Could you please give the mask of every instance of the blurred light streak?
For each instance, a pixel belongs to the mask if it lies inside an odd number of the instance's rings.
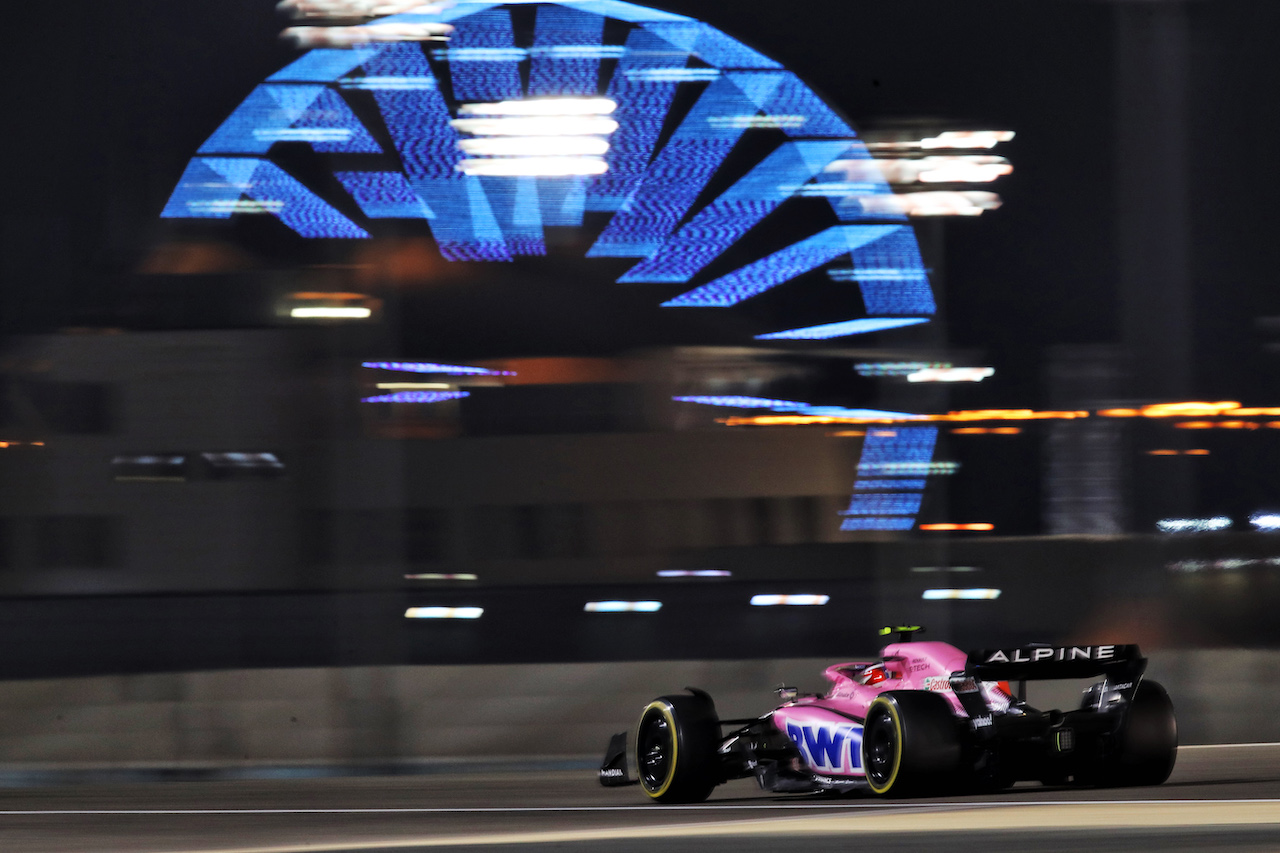
[[[418,14],[438,14],[455,5],[454,0],[438,0],[428,3],[421,0],[281,0],[275,8],[295,19],[335,19],[342,20],[380,17],[413,11]]]
[[[934,183],[986,183],[1013,172],[1012,167],[1004,157],[975,155],[935,156],[910,159],[841,159],[830,164],[826,171],[843,173],[843,179],[852,191],[843,194],[857,194],[861,191],[852,185],[883,180],[893,184]]]
[[[835,406],[814,406],[807,403],[737,395],[713,396],[693,396],[673,397],[673,401],[734,408],[768,408],[774,411],[787,412],[793,411],[823,417],[850,417],[868,419],[872,421],[891,419],[895,421],[910,421],[918,417],[907,413],[900,413],[866,409],[851,409]]]
[[[988,434],[1011,435],[1021,434],[1023,430],[1019,427],[965,427],[963,428],[954,428],[950,430],[950,434]]]
[[[1168,518],[1157,521],[1156,526],[1161,532],[1168,533],[1193,532],[1208,532],[1228,529],[1233,526],[1232,520],[1226,516],[1217,516],[1206,518]]]
[[[474,103],[461,105],[457,111],[460,116],[564,116],[608,115],[614,112],[617,106],[616,101],[606,98],[549,97],[523,100],[510,100],[493,103]]]
[[[994,410],[967,410],[955,411],[945,414],[914,414],[895,417],[890,412],[866,415],[802,414],[727,418],[723,422],[731,426],[768,426],[847,423],[852,424],[901,423],[910,421],[925,422],[955,422],[1013,420],[1017,421],[1082,419],[1089,417],[1088,411],[1038,411],[1026,409],[998,409]]]
[[[605,154],[609,149],[609,143],[602,138],[585,136],[564,138],[552,137],[501,137],[466,139],[459,141],[458,146],[466,154],[472,156],[542,157],[557,156],[597,156]]]
[[[802,127],[807,121],[809,117],[802,115],[737,115],[733,116],[711,116],[707,120],[711,126],[750,129],[782,129],[786,128],[795,129]]]
[[[474,606],[424,606],[422,607],[410,607],[405,612],[405,618],[412,619],[479,619],[485,611],[482,607]]]
[[[966,589],[928,589],[923,592],[922,599],[927,600],[994,600],[999,598],[1002,593],[1001,589],[985,588],[970,588]]]
[[[605,173],[609,167],[603,159],[591,157],[521,157],[508,159],[476,160],[464,160],[454,168],[468,176],[491,177],[522,176],[549,177],[558,176],[591,176]]]
[[[929,369],[947,369],[952,367],[952,363],[944,362],[876,362],[874,363],[858,363],[854,365],[854,370],[858,375],[866,377],[893,376],[903,376]],[[844,270],[827,272],[834,278],[833,272],[844,272]]]
[[[759,594],[751,596],[750,604],[754,606],[819,606],[826,605],[829,601],[829,596],[824,594]]]
[[[442,23],[385,23],[354,26],[337,26],[323,27],[303,26],[286,28],[281,34],[282,38],[292,40],[298,49],[325,48],[349,48],[378,43],[426,41],[445,41],[454,30],[453,25]]]
[[[470,573],[420,573],[416,574],[405,574],[404,578],[408,580],[454,581],[465,581],[469,582],[478,580],[478,575]]]
[[[914,383],[923,382],[980,382],[984,379],[994,375],[995,370],[991,367],[950,367],[948,368],[924,368],[907,375],[907,380]]]
[[[1250,515],[1249,521],[1255,528],[1261,531],[1271,531],[1280,530],[1280,514],[1269,512],[1256,512]]]
[[[483,136],[508,136],[521,137],[544,136],[548,137],[598,135],[608,135],[618,129],[618,123],[611,119],[598,116],[577,115],[557,116],[533,115],[525,116],[455,119],[449,123],[459,132]]]
[[[470,396],[469,392],[460,391],[452,392],[428,391],[402,391],[389,394],[362,398],[361,402],[368,403],[394,403],[427,404],[442,402],[464,398]]]
[[[425,383],[403,382],[387,382],[383,383],[376,383],[376,387],[381,390],[446,390],[452,386],[447,383]]]
[[[988,210],[997,209],[1002,204],[999,196],[994,193],[977,191],[929,191],[897,194],[847,195],[841,203],[841,207],[856,208],[865,216],[977,216]]]
[[[664,578],[676,578],[695,577],[699,578],[720,577],[728,577],[732,576],[732,572],[728,570],[712,569],[703,569],[699,570],[660,570],[656,572],[657,576]]]
[[[928,318],[865,318],[759,335],[754,336],[758,340],[776,340],[783,339],[806,340],[824,339],[870,333],[907,326],[916,325],[928,322]]]
[[[310,319],[367,319],[373,314],[369,307],[351,306],[316,306],[314,307],[295,307],[290,310],[290,316],[295,318]]]
[[[609,600],[587,602],[584,606],[584,612],[655,612],[661,609],[663,603],[654,600],[638,601]]]
[[[23,446],[44,446],[46,442],[40,441],[33,441],[29,442],[19,441],[0,441],[0,449],[8,449]]]
[[[1146,451],[1146,455],[1157,456],[1177,456],[1181,455],[1196,456],[1205,456],[1210,455],[1210,451],[1206,449],[1190,449],[1186,450],[1170,449],[1153,449]]]
[[[989,531],[994,530],[994,525],[990,523],[932,523],[928,524],[920,524],[919,529],[923,531]]]
[[[720,70],[715,68],[639,68],[622,70],[623,77],[630,81],[639,82],[709,82],[717,80],[720,76]]]
[[[434,363],[410,362],[362,362],[361,366],[367,368],[427,374],[465,375],[488,376],[517,375],[513,372],[494,370],[479,367]]]
[[[866,433],[864,430],[841,430],[826,433],[828,437],[865,437]]]
[[[999,143],[1011,141],[1016,133],[1012,131],[945,131],[934,137],[921,139],[919,144],[922,149],[949,148],[979,148],[990,149]]]

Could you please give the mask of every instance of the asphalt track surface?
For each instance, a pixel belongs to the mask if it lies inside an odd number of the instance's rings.
[[[208,853],[356,853],[360,851],[466,851],[496,853],[691,851],[762,853],[802,844],[833,849],[987,851],[997,847],[1030,851],[1280,850],[1280,743],[1182,749],[1171,781],[1155,788],[1080,790],[1026,785],[998,795],[895,801],[858,796],[768,795],[747,779],[720,787],[705,805],[665,807],[648,803],[638,788],[601,789],[591,772],[520,773],[66,786],[0,790],[0,849],[6,853]]]

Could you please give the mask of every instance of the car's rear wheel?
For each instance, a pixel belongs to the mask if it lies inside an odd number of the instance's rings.
[[[647,705],[640,715],[635,737],[636,759],[641,786],[649,798],[662,803],[690,803],[704,801],[720,781],[719,766],[715,751],[720,739],[720,727],[713,703],[704,693],[691,696],[677,695],[659,697]]]
[[[1167,780],[1175,764],[1178,740],[1176,718],[1171,700],[1162,685],[1153,681],[1142,681],[1138,685],[1117,738],[1117,750],[1099,769],[1094,783],[1101,786],[1148,786],[1160,784]]]
[[[883,796],[900,796],[925,793],[944,787],[953,782],[960,764],[961,746],[955,718],[946,700],[936,694],[913,691],[889,691],[876,698],[868,708],[861,747],[861,761],[871,792]]]

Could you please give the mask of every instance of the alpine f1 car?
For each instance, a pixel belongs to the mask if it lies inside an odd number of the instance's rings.
[[[603,786],[638,784],[651,799],[663,803],[701,802],[727,780],[754,777],[762,789],[773,792],[858,791],[893,797],[963,790],[999,790],[1020,781],[1096,786],[1155,785],[1168,779],[1177,755],[1177,726],[1171,702],[1163,686],[1143,679],[1147,662],[1136,645],[1032,646],[975,650],[967,654],[944,642],[911,641],[918,627],[883,628],[881,635],[898,633],[898,641],[885,646],[878,660],[835,664],[823,672],[832,685],[826,694],[801,694],[794,688],[778,688],[782,704],[757,719],[719,720],[712,698],[700,689],[659,697],[643,708],[634,732],[613,735],[598,775]],[[1040,711],[1025,702],[1026,680],[1100,677],[1085,690],[1078,709]]]

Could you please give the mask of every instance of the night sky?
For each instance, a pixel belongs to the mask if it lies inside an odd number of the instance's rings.
[[[1000,149],[1016,170],[995,184],[1005,207],[972,220],[946,222],[945,298],[950,343],[981,352],[999,371],[966,402],[975,405],[1041,405],[1041,348],[1050,343],[1108,342],[1116,339],[1112,11],[1109,4],[1071,0],[973,0],[707,2],[669,1],[652,5],[699,18],[784,63],[860,128],[901,117],[936,117],[963,125],[1013,129],[1018,138]],[[8,334],[87,324],[131,324],[137,270],[166,234],[158,214],[191,155],[257,83],[298,55],[276,36],[287,23],[268,0],[72,2],[32,5],[8,19],[5,131],[8,169],[0,244],[0,330]],[[1280,395],[1255,317],[1280,313],[1275,277],[1280,243],[1273,236],[1276,159],[1268,145],[1280,132],[1280,71],[1273,40],[1280,27],[1280,4],[1264,0],[1191,3],[1190,142],[1192,266],[1195,290],[1198,387],[1207,396],[1276,405]],[[481,340],[494,356],[532,345],[533,332],[516,333],[517,323],[460,306],[454,325],[491,316],[494,326]],[[603,300],[570,312],[570,321],[607,329],[576,341],[583,352],[598,344],[629,309]],[[534,302],[513,309],[525,327]],[[644,344],[644,331],[631,330],[626,343]]]

